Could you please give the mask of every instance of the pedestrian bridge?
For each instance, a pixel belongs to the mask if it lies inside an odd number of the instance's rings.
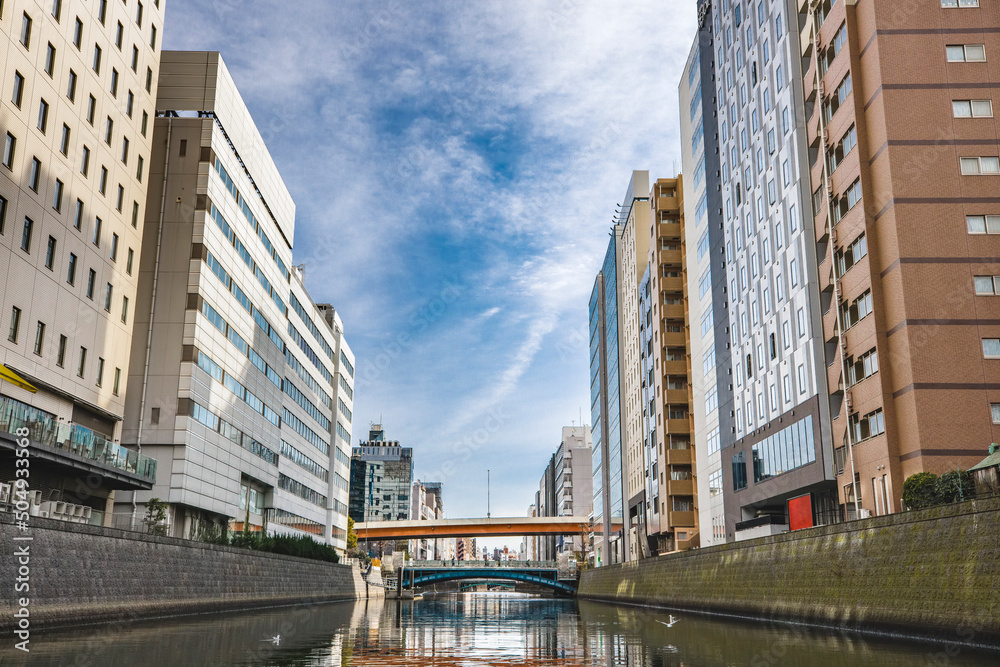
[[[533,584],[549,588],[559,593],[570,595],[575,594],[577,582],[575,578],[561,579],[555,561],[416,561],[400,570],[399,585],[401,589],[412,589],[446,581],[467,580],[485,580],[496,581],[501,580]]]
[[[589,517],[511,517],[507,518],[479,518],[364,522],[355,524],[354,530],[360,540],[424,539],[471,537],[503,536],[577,535],[590,530]]]

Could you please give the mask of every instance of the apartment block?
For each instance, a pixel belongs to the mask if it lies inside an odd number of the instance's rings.
[[[134,334],[141,247],[144,241],[143,217],[149,185],[164,3],[79,2],[12,0],[0,3],[0,138],[3,142],[0,177],[0,311],[7,335],[0,339],[0,503],[13,502],[16,436],[26,434],[33,454],[29,484],[32,513],[77,522],[110,525],[115,493],[152,488],[153,482],[171,474],[144,453],[121,446],[131,345]]]
[[[698,510],[696,488],[696,463],[692,441],[692,404],[693,398],[691,340],[687,277],[685,200],[683,178],[659,179],[653,184],[649,200],[650,219],[648,223],[648,278],[644,285],[645,308],[643,315],[641,339],[646,374],[643,378],[644,406],[647,427],[648,455],[645,472],[649,480],[650,494],[655,491],[648,508],[650,525],[657,528],[649,533],[641,555],[646,556],[686,549],[698,545]]]
[[[732,362],[730,354],[729,323],[726,284],[725,247],[720,180],[720,164],[711,4],[703,1],[700,5],[698,30],[678,86],[680,109],[680,127],[683,173],[687,175],[685,182],[684,215],[691,241],[685,245],[688,276],[688,314],[691,325],[692,409],[697,478],[697,497],[700,547],[726,542],[722,462],[722,433],[732,433],[734,422]]]
[[[570,426],[562,428],[562,440],[554,456],[556,500],[555,504],[558,510],[558,516],[588,517],[592,511],[593,505],[592,446],[590,429],[586,426]],[[586,558],[588,546],[582,536],[557,536],[555,553],[578,552]]]
[[[348,465],[353,387],[353,357],[343,338],[342,325],[330,307],[317,308],[304,287],[302,269],[291,267],[295,207],[222,58],[215,52],[166,52],[162,59],[150,171],[151,193],[144,217],[145,236],[135,312],[137,334],[133,339],[124,441],[156,459],[163,473],[152,490],[117,498],[115,513],[132,523],[152,496],[169,502],[169,535],[192,538],[223,528],[308,536],[341,549],[346,548]]]
[[[888,0],[796,3],[804,38],[797,53],[808,66],[803,74],[813,211],[825,342],[839,501],[851,516],[901,511],[902,484],[912,473],[967,469],[978,462],[989,443],[1000,440],[1000,199],[1000,137],[994,117],[998,84],[994,60],[1000,53],[996,5],[978,0],[934,0],[902,8]]]
[[[762,1],[722,0],[712,3],[711,19],[715,60],[715,93],[718,112],[722,212],[725,235],[726,287],[730,334],[728,344],[733,376],[733,427],[721,435],[723,483],[727,541],[840,520],[828,391],[820,281],[811,214],[810,145],[799,111],[806,108],[801,86],[803,45],[799,32],[799,3],[793,0]]]

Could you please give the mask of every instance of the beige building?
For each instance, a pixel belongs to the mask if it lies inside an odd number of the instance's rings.
[[[0,345],[0,502],[11,499],[8,482],[14,478],[13,435],[20,428],[26,428],[39,461],[31,467],[32,512],[69,520],[109,524],[114,490],[145,489],[171,471],[157,470],[155,461],[120,446],[136,307],[143,214],[146,206],[164,3],[78,2],[40,2],[9,0],[0,4],[0,139],[3,143],[0,177],[0,306],[6,331]]]
[[[126,522],[153,496],[169,502],[169,534],[191,538],[223,528],[309,536],[345,549],[353,388],[353,357],[343,338],[343,324],[330,306],[317,307],[306,292],[301,271],[291,266],[296,208],[219,53],[169,52],[163,55],[151,177],[153,191],[144,216],[147,239],[143,249],[130,374],[134,389],[128,396],[123,440],[157,459],[161,474],[153,490],[118,499],[115,510]]]

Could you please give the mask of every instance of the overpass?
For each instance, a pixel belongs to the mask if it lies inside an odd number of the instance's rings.
[[[589,517],[512,517],[507,518],[479,518],[364,522],[355,524],[354,529],[359,540],[425,539],[500,536],[578,535],[590,531]]]
[[[397,587],[399,591],[430,585],[439,582],[461,580],[494,581],[501,580],[533,584],[549,588],[561,594],[570,595],[575,594],[577,583],[576,579],[560,579],[555,561],[514,561],[504,562],[482,561],[417,561],[401,570]]]

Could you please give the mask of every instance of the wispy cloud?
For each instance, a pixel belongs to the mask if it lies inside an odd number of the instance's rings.
[[[588,296],[607,241],[614,204],[620,201],[632,169],[650,169],[652,177],[670,175],[678,155],[676,86],[693,37],[695,2],[686,0],[604,3],[588,0],[521,0],[471,4],[448,0],[421,3],[301,2],[167,2],[167,48],[222,51],[298,206],[295,261],[307,263],[307,284],[315,299],[336,304],[362,368],[377,370],[357,391],[354,434],[362,437],[369,420],[381,418],[393,437],[415,447],[418,472],[422,477],[457,459],[453,447],[498,409],[509,417],[446,483],[445,500],[452,516],[485,512],[478,476],[489,466],[503,495],[494,499],[494,513],[522,514],[531,500],[543,466],[560,440],[559,428],[589,411],[588,356],[585,343]],[[440,295],[452,285],[457,297],[444,304]]]

